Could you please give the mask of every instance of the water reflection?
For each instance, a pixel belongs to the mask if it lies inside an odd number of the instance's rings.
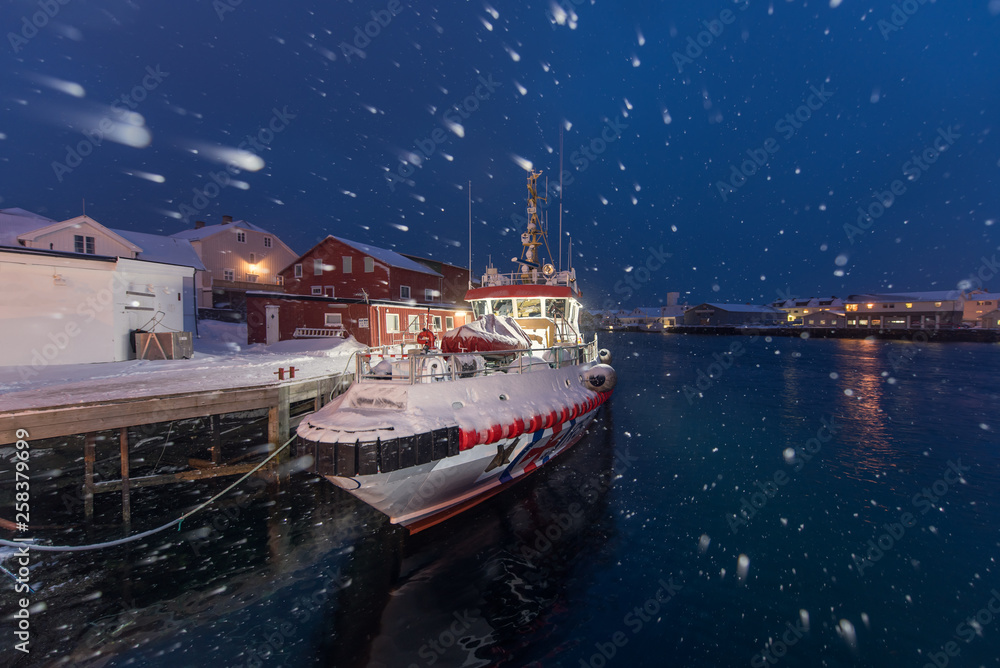
[[[566,581],[615,534],[615,525],[607,507],[608,493],[624,464],[616,460],[612,406],[608,404],[582,440],[561,459],[455,523],[442,525],[411,539],[400,577],[383,612],[378,635],[372,640],[369,666],[427,665],[523,665],[522,652],[554,632],[566,611]]]

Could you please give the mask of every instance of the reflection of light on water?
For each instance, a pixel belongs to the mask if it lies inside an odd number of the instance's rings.
[[[836,450],[844,454],[840,462],[847,477],[862,480],[872,480],[885,473],[886,469],[896,465],[902,454],[898,446],[889,435],[888,418],[883,407],[885,400],[882,373],[885,366],[880,356],[882,343],[868,339],[859,340],[837,339],[838,352],[835,356],[838,370],[839,386],[843,392],[838,399],[837,416],[842,418],[846,426],[855,428],[836,435],[840,443]],[[843,434],[856,434],[860,438],[850,437]]]

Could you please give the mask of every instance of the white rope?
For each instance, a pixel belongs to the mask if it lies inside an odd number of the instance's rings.
[[[273,459],[294,441],[294,436],[254,468],[224,490],[177,519],[157,528],[117,540],[81,546],[63,546],[41,545],[25,542],[16,542],[0,539],[0,545],[16,548],[27,548],[31,551],[65,552],[86,551],[108,548],[136,541],[163,531],[175,525],[180,529],[180,524],[189,517],[195,514],[221,497],[237,486]]]

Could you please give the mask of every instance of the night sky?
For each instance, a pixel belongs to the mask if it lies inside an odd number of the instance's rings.
[[[677,290],[692,304],[704,301],[769,302],[786,295],[823,296],[880,290],[938,290],[974,286],[1000,270],[991,264],[1000,244],[1000,0],[861,2],[855,0],[668,2],[613,1],[413,3],[404,0],[307,3],[224,0],[192,2],[21,0],[3,3],[0,85],[0,208],[19,207],[60,220],[86,212],[109,227],[168,234],[229,214],[271,230],[301,253],[328,233],[463,265],[467,264],[468,182],[472,181],[474,271],[480,274],[489,254],[504,272],[519,249],[527,161],[545,172],[552,194],[558,193],[560,128],[564,128],[565,222],[587,307],[655,305]],[[555,245],[558,211],[554,195],[547,208]],[[859,222],[859,206],[877,215]],[[1000,291],[1000,277],[985,285]]]

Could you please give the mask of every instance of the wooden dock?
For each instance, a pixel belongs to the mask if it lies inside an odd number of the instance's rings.
[[[217,390],[115,399],[12,411],[0,414],[0,446],[17,442],[17,430],[26,430],[31,441],[84,434],[84,509],[87,520],[93,517],[94,494],[121,491],[123,518],[126,524],[130,523],[130,490],[134,488],[241,474],[252,470],[257,463],[222,462],[220,415],[263,409],[268,409],[268,440],[272,449],[284,443],[303,416],[291,417],[291,406],[312,401],[312,410],[317,410],[348,388],[353,379],[353,373],[323,378]],[[192,418],[209,418],[211,426],[211,461],[191,461],[192,470],[132,478],[129,474],[129,443],[128,428]],[[119,480],[95,482],[94,473],[97,432],[118,429],[121,455],[121,476]]]

